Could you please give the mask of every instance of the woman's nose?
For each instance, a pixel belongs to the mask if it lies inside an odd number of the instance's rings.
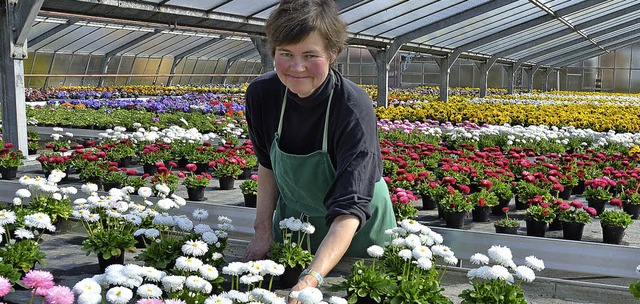
[[[301,59],[293,59],[291,63],[291,64],[290,68],[295,71],[301,71],[305,70],[305,66],[303,60]]]

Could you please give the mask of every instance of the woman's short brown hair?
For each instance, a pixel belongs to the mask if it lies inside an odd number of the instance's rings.
[[[334,0],[281,0],[279,5],[270,15],[266,22],[265,30],[271,55],[274,56],[276,47],[284,45],[293,44],[303,41],[312,32],[317,31],[326,42],[325,48],[330,52],[335,50],[338,54],[341,52],[347,37],[347,25],[339,16],[339,12]]]

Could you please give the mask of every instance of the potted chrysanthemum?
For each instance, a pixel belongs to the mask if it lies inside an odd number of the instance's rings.
[[[315,227],[309,223],[297,218],[292,217],[280,221],[279,226],[282,232],[282,240],[277,242],[273,243],[267,255],[271,259],[284,265],[286,269],[284,274],[280,278],[280,284],[282,288],[290,288],[296,284],[303,269],[309,265],[313,259],[313,255],[310,251],[310,235],[315,232]]]
[[[465,289],[458,296],[463,299],[463,303],[494,303],[496,300],[494,296],[497,295],[505,299],[509,299],[509,303],[527,303],[521,284],[525,282],[529,283],[535,280],[535,271],[540,271],[544,269],[544,262],[533,256],[529,256],[525,258],[525,265],[518,266],[514,263],[512,253],[508,247],[493,245],[488,251],[488,255],[477,253],[470,257],[471,263],[475,265],[482,265],[478,268],[469,270],[467,276],[471,281],[472,288]],[[495,264],[491,266],[487,266],[491,263]]]

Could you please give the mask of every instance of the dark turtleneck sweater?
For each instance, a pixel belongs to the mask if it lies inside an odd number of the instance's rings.
[[[375,183],[382,178],[382,164],[375,116],[371,99],[365,91],[332,68],[327,78],[315,92],[306,98],[301,98],[288,90],[286,109],[284,113],[282,131],[280,135],[279,147],[283,152],[300,155],[308,154],[322,149],[322,140],[327,104],[331,90],[334,90],[329,116],[328,137],[328,152],[337,175],[328,190],[323,203],[327,210],[326,221],[328,227],[338,215],[354,215],[360,219],[360,228],[371,215],[369,204],[373,196]],[[278,126],[285,87],[274,72],[269,72],[255,79],[248,87],[246,93],[246,114],[250,135],[259,163],[268,169],[272,169],[269,153]]]

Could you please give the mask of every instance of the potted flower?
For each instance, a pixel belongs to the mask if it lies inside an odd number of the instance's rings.
[[[251,207],[255,208],[257,204],[257,200],[258,178],[258,174],[253,174],[249,179],[242,182],[239,186],[244,197],[245,207]]]
[[[418,177],[419,181],[415,187],[415,189],[420,196],[422,200],[422,210],[433,210],[437,208],[436,198],[439,186],[437,180],[431,180],[429,177],[428,172],[425,171],[425,173],[419,172]]]
[[[591,207],[587,207],[583,206],[582,202],[576,201],[568,202],[564,201],[558,206],[559,212],[558,218],[562,222],[563,236],[564,239],[576,240],[580,240],[582,237],[584,226],[592,220],[591,217],[596,215],[596,211]]]
[[[610,188],[616,186],[616,182],[609,178],[605,176],[605,177],[586,180],[585,183],[584,197],[585,197],[588,203],[589,207],[593,207],[596,211],[598,215],[604,211],[606,203],[610,201],[613,197],[613,195],[610,191]]]
[[[532,256],[526,257],[524,265],[517,266],[512,259],[512,253],[508,247],[494,245],[488,251],[488,255],[477,253],[471,256],[470,260],[472,264],[481,266],[478,268],[469,270],[467,274],[472,288],[463,290],[458,296],[463,299],[461,303],[498,303],[496,298],[499,294],[500,298],[506,300],[498,302],[500,303],[527,303],[524,292],[521,287],[522,282],[530,283],[535,280],[536,275],[534,271],[540,271],[544,269],[544,262]],[[493,261],[494,266],[486,266]]]
[[[493,193],[488,190],[492,186],[487,187],[485,182],[491,183],[487,179],[480,182],[481,191],[473,193],[469,195],[469,199],[474,206],[472,210],[472,220],[475,222],[484,222],[488,221],[488,217],[492,207],[498,205],[499,203],[498,197]]]
[[[599,216],[601,226],[603,233],[603,242],[613,244],[621,244],[626,229],[633,221],[630,215],[625,212],[621,209],[621,201],[618,199],[612,199],[610,203],[614,208],[603,211]]]
[[[55,152],[65,152],[69,150],[71,141],[70,140],[73,136],[73,134],[69,132],[62,134],[63,129],[58,127],[51,128],[55,133],[51,134],[52,141],[45,144],[45,147],[51,149]]]
[[[39,143],[40,138],[40,134],[36,131],[32,129],[27,129],[27,140],[28,154],[31,155],[36,154],[38,150],[40,147],[40,141]]]
[[[541,202],[537,203],[534,203],[529,206],[525,212],[525,217],[527,229],[527,235],[532,236],[537,236],[544,237],[548,224],[555,218],[555,214],[553,210],[549,204],[545,202]],[[537,198],[533,198],[532,201]]]
[[[107,170],[107,172],[101,179],[103,183],[104,191],[108,191],[113,188],[119,188],[123,187],[123,183],[127,177],[126,172],[121,170],[114,166],[110,166]]]
[[[228,157],[222,157],[216,160],[209,163],[209,165],[214,170],[212,175],[218,178],[220,183],[220,189],[224,190],[228,190],[233,189],[234,182],[242,172],[242,164],[246,161],[233,154],[232,156]]]
[[[144,174],[140,176],[137,175],[137,171],[130,169],[126,171],[126,178],[124,179],[122,183],[122,187],[129,186],[133,188],[133,193],[137,193],[137,192],[141,187],[145,186],[147,182],[145,179],[149,176],[148,174]]]
[[[158,170],[156,174],[152,176],[151,180],[152,186],[152,190],[154,195],[158,196],[160,192],[157,185],[165,185],[168,189],[167,193],[163,193],[166,197],[171,196],[178,186],[180,182],[179,177],[167,168],[163,166],[160,166],[156,169]]]
[[[367,249],[367,254],[373,259],[369,265],[362,258],[354,263],[349,274],[340,283],[331,285],[329,290],[336,291],[346,291],[348,295],[347,300],[351,303],[365,303],[365,299],[370,301],[367,303],[382,303],[386,296],[393,294],[397,287],[397,281],[391,278],[384,268],[384,264],[377,260],[384,256],[384,248],[374,245]]]
[[[69,167],[70,163],[70,156],[66,155],[61,155],[63,154],[56,152],[51,153],[41,153],[37,159],[40,163],[42,168],[43,173],[47,176],[51,171],[56,169],[61,171],[66,172]]]
[[[82,248],[87,254],[96,253],[98,258],[101,272],[103,272],[107,266],[113,263],[124,264],[124,251],[135,252],[135,239],[133,233],[142,220],[140,216],[132,213],[125,214],[110,206],[116,206],[126,202],[125,198],[117,195],[101,196],[96,195],[97,187],[88,182],[82,188],[83,192],[89,195],[77,209],[73,213],[73,217],[78,218],[89,236],[82,242]]]
[[[511,184],[497,179],[491,179],[492,183],[491,192],[495,194],[498,198],[498,205],[492,207],[491,211],[493,215],[502,215],[503,213],[504,207],[507,207],[514,196],[512,189]]]
[[[79,178],[85,183],[89,182],[93,183],[97,185],[100,190],[103,186],[103,182],[102,178],[108,173],[107,169],[108,165],[106,161],[99,159],[99,160],[87,162],[85,166],[79,174]]]
[[[157,172],[157,168],[159,164],[161,164],[168,159],[169,154],[164,144],[158,143],[160,144],[150,144],[144,146],[141,153],[139,153],[139,161],[143,166],[143,171],[148,174],[153,175]]]
[[[469,198],[462,193],[468,194],[469,190],[468,186],[464,185],[459,186],[460,190],[455,189],[451,186],[447,186],[447,193],[439,203],[444,214],[446,226],[450,228],[461,228],[464,223],[464,219],[467,215],[468,212],[472,210],[474,205]]]
[[[200,174],[194,174],[197,168],[196,164],[190,163],[184,167],[190,172],[188,174],[178,173],[178,177],[183,176],[182,184],[187,188],[188,198],[190,200],[200,201],[204,200],[204,194],[205,188],[209,185],[211,177],[208,173],[204,172]]]
[[[3,148],[0,151],[0,174],[2,175],[2,179],[7,180],[12,180],[16,178],[18,167],[23,165],[26,158],[20,150],[15,151],[10,149],[15,146],[11,143],[5,143]]]
[[[640,214],[640,194],[637,189],[628,189],[623,192],[620,198],[623,203],[623,210],[633,217],[631,219],[638,219]]]
[[[497,234],[498,233],[513,234],[517,234],[517,231],[520,225],[519,221],[508,216],[509,211],[509,207],[503,207],[503,210],[502,210],[505,215],[505,217],[496,221],[494,224],[494,226]]]
[[[282,232],[282,241],[278,241],[273,243],[267,255],[272,260],[285,266],[285,272],[280,278],[280,282],[281,288],[290,288],[296,284],[303,269],[309,265],[313,259],[313,255],[310,251],[308,238],[315,231],[315,227],[309,223],[296,218],[291,217],[280,221],[279,226]]]

